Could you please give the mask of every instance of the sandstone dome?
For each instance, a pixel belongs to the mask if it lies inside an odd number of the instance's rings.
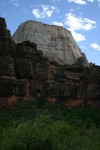
[[[54,25],[50,25],[44,24],[43,23],[30,20],[25,22],[20,25],[19,25],[18,29],[17,29],[12,37],[13,41],[15,41],[15,43],[20,43],[28,40],[37,44],[37,48],[38,50],[42,50],[44,56],[48,58],[52,61],[56,61],[59,64],[66,64],[70,65],[77,64],[78,60],[81,59],[82,63],[82,65],[86,67],[87,66],[89,65],[86,57],[81,51],[73,37],[70,31],[62,27]]]

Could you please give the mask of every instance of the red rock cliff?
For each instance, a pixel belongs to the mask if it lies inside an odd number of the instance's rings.
[[[28,100],[31,99],[35,99],[42,96],[52,102],[63,101],[67,107],[71,108],[74,107],[78,107],[86,105],[99,107],[100,105],[100,67],[95,65],[89,68],[85,68],[81,66],[81,60],[79,60],[79,64],[70,66],[66,65],[60,65],[55,62],[51,62],[45,57],[43,57],[42,51],[37,51],[37,45],[28,41],[23,42],[18,44],[16,44],[12,41],[10,33],[6,26],[5,20],[2,18],[0,18],[0,107],[7,106],[9,106],[16,103],[18,101],[16,100],[24,99]]]

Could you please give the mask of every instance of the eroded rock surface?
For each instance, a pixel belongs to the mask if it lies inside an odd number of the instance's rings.
[[[10,33],[7,29],[5,21],[3,18],[0,18],[0,107],[6,107],[10,105],[15,104],[18,100],[25,99],[27,100],[32,99],[36,99],[39,97],[43,97],[52,102],[53,103],[61,101],[63,101],[68,108],[84,106],[90,105],[88,106],[93,106],[100,107],[100,67],[98,66],[93,65],[89,68],[90,67],[83,67],[79,58],[78,60],[78,64],[80,65],[61,65],[54,61],[51,61],[47,58],[43,56],[43,54],[41,50],[37,51],[37,45],[34,43],[29,42],[31,41],[25,41],[21,43],[15,44],[11,39]]]
[[[77,60],[80,58],[82,60],[82,64],[83,66],[87,66],[89,65],[86,57],[83,56],[80,49],[74,39],[70,31],[59,26],[51,25],[47,25],[40,22],[32,21],[26,21],[19,26],[17,30],[14,34],[12,38],[15,42],[16,43],[18,43],[29,40],[29,41],[34,42],[37,44],[37,49],[43,51],[43,55],[47,57],[50,60],[56,61],[57,63],[62,64],[69,64],[67,65],[77,64]]]

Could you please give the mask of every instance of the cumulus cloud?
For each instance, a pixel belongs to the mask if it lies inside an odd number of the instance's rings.
[[[66,13],[66,17],[65,24],[69,26],[71,29],[76,30],[86,30],[87,31],[92,29],[96,27],[96,22],[87,18],[80,17],[76,17],[76,15],[71,13],[68,13],[67,15]]]
[[[34,9],[33,8],[32,13],[36,18],[45,18],[45,17],[44,13],[40,13],[42,12],[38,9]]]
[[[51,17],[53,13],[58,11],[58,9],[56,7],[47,5],[40,5],[40,9],[32,9],[32,13],[36,18],[40,18]]]
[[[71,31],[74,37],[77,42],[86,40],[85,36],[80,33],[75,32],[78,31],[83,30],[87,31],[91,30],[96,27],[96,22],[87,18],[85,18],[77,16],[71,12],[69,13],[68,13],[65,15],[65,19],[64,24],[68,26],[70,31]]]
[[[100,45],[99,45],[96,43],[92,43],[90,46],[95,49],[98,50],[100,50]]]
[[[83,41],[86,40],[85,36],[80,33],[77,33],[75,30],[69,29],[71,31],[74,38],[77,42]]]
[[[63,28],[63,23],[61,22],[52,22],[53,25],[62,26]]]

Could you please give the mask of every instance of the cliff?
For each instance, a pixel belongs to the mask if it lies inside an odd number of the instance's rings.
[[[16,44],[12,41],[10,33],[6,26],[5,19],[1,18],[0,19],[0,107],[6,107],[16,103],[19,100],[23,99],[27,100],[32,99],[36,99],[39,97],[43,97],[52,102],[53,103],[63,101],[67,108],[86,106],[94,106],[99,107],[100,105],[100,68],[99,66],[83,67],[81,63],[80,64],[80,59],[78,59],[79,63],[79,65],[61,65],[54,61],[50,61],[48,58],[44,57],[42,52],[41,50],[37,50],[37,45],[34,43],[29,41],[25,41],[21,43]]]
[[[77,64],[77,61],[79,58],[82,59],[83,66],[85,66],[85,67],[89,65],[87,60],[84,56],[85,59],[83,59],[83,56],[80,49],[74,39],[70,31],[59,26],[43,24],[44,23],[33,21],[27,21],[23,23],[18,27],[18,28],[12,37],[12,39],[16,42],[14,43],[18,43],[29,40],[29,41],[34,42],[37,44],[37,48],[38,50],[42,50],[44,56],[48,58],[48,59],[52,61],[52,60],[55,61],[60,64],[69,64],[67,65]]]

